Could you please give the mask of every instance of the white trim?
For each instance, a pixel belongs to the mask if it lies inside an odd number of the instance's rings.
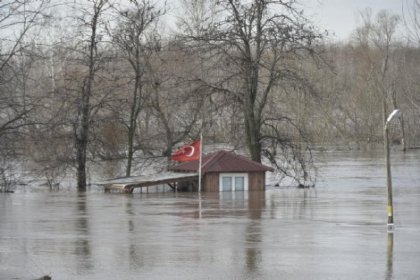
[[[238,177],[243,177],[244,179],[244,191],[248,191],[248,173],[219,173],[219,192],[223,192],[223,177],[231,177],[232,179],[232,192],[235,192],[235,178]]]

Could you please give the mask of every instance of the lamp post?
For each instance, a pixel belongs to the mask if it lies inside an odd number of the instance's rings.
[[[386,160],[387,182],[387,206],[388,222],[387,220],[388,229],[393,229],[394,225],[393,213],[393,209],[392,186],[391,166],[390,159],[390,150],[389,139],[388,126],[394,117],[398,117],[401,113],[399,109],[395,109],[388,117],[385,123],[384,130],[384,135]]]

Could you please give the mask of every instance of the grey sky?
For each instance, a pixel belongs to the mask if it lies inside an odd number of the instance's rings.
[[[372,9],[373,14],[381,10],[387,10],[395,14],[402,15],[402,6],[405,0],[301,0],[301,3],[307,8],[306,10],[313,20],[316,25],[322,29],[326,29],[335,34],[330,35],[332,40],[347,40],[352,31],[355,29],[358,24],[359,16],[359,12],[368,8]]]

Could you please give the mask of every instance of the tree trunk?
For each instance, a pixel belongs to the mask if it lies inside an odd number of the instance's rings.
[[[246,141],[251,158],[254,161],[261,162],[261,153],[262,149],[261,142],[261,132],[260,117],[256,111],[258,112],[258,106],[256,102],[256,98],[258,91],[259,83],[258,85],[259,73],[258,64],[252,60],[252,54],[250,50],[248,50],[248,58],[249,58],[246,76],[246,90],[244,100],[245,127],[246,133]]]
[[[134,136],[134,132],[135,128],[130,127],[129,129],[128,136],[128,154],[126,170],[126,175],[127,177],[131,176],[132,161],[134,152],[133,145]]]
[[[261,162],[261,155],[262,147],[260,141],[260,128],[258,124],[257,124],[254,116],[253,109],[249,108],[245,108],[245,123],[246,141],[251,158],[254,161]]]
[[[96,35],[98,19],[102,8],[106,1],[100,1],[98,5],[95,2],[91,25],[91,34],[89,44],[89,65],[88,63],[89,71],[81,91],[81,101],[79,109],[79,117],[76,129],[75,136],[77,175],[77,187],[78,191],[86,191],[86,168],[88,139],[89,135],[90,121],[90,113],[91,109],[90,98],[92,94],[92,87],[95,76],[96,56]]]
[[[90,91],[89,86],[86,90],[82,90],[83,95],[81,105],[80,111],[81,116],[79,126],[76,130],[76,148],[77,154],[76,158],[77,162],[77,187],[78,191],[86,191],[86,159],[88,139],[89,125],[90,99]]]
[[[136,79],[134,87],[133,102],[130,113],[130,122],[128,132],[128,154],[126,170],[126,177],[131,176],[131,172],[134,150],[134,141],[135,131],[137,127],[137,118],[140,112],[141,107],[139,103],[140,101],[139,99],[140,97],[138,93],[140,86],[140,78],[137,73],[136,75]]]

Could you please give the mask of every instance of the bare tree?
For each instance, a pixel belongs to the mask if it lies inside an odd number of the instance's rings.
[[[178,20],[177,24],[182,33],[197,36],[203,35],[206,31],[207,26],[214,23],[217,17],[217,1],[213,0],[197,0],[193,1],[189,0],[181,0],[180,3],[182,8]]]
[[[74,136],[76,153],[77,175],[77,187],[79,191],[86,191],[86,172],[87,152],[89,137],[89,132],[91,124],[92,109],[91,99],[94,89],[93,89],[95,77],[98,69],[100,58],[98,51],[98,42],[100,39],[98,36],[98,29],[100,17],[109,2],[108,0],[91,0],[90,3],[92,4],[91,11],[89,20],[85,23],[89,28],[89,38],[87,41],[87,53],[85,58],[87,59],[87,71],[86,75],[83,79],[77,106],[77,120],[74,124]]]
[[[413,45],[418,45],[420,42],[420,1],[418,0],[405,0],[402,5],[403,9],[403,18],[404,24],[406,28],[407,33],[409,42],[415,44]]]
[[[398,95],[396,87],[395,87],[397,76],[393,70],[397,64],[393,62],[396,48],[395,41],[396,29],[400,20],[399,16],[393,15],[386,11],[380,11],[373,20],[370,10],[366,10],[362,15],[363,25],[356,30],[356,35],[359,42],[367,54],[370,65],[368,69],[371,79],[367,81],[371,87],[372,93],[377,94],[382,105],[382,124],[385,124],[388,115],[390,111],[388,107],[392,106],[395,110],[398,106]],[[404,125],[404,119],[400,118],[402,133],[403,150],[406,151],[406,145]],[[377,125],[381,127],[384,125]]]
[[[25,106],[26,95],[20,96],[9,87],[10,83],[16,82],[17,74],[18,71],[13,64],[17,62],[10,64],[11,60],[15,58],[17,54],[22,52],[26,47],[23,43],[25,36],[29,30],[35,26],[42,15],[41,12],[48,4],[47,0],[38,1],[37,3],[28,3],[24,1],[7,0],[0,3],[0,31],[2,34],[0,37],[0,139],[3,134],[22,127],[28,125],[25,121],[25,116],[34,108]],[[10,31],[15,29],[15,33]],[[25,55],[20,56],[25,58]]]
[[[418,77],[418,71],[416,66],[412,67],[413,66],[412,62],[417,63],[411,60],[416,57],[413,52],[414,51],[418,50],[420,42],[420,0],[405,0],[403,6],[403,17],[404,25],[406,28],[408,37],[409,47],[414,48],[405,53],[410,56],[405,62],[406,69],[408,70],[403,77],[407,82],[404,87],[404,95],[410,105],[407,109],[413,112],[414,119],[418,119],[420,112],[420,100],[418,92],[418,80],[416,77]],[[416,134],[416,126],[410,128],[409,133]],[[407,78],[411,76],[411,74],[414,74],[414,77],[411,81],[407,81]]]
[[[150,40],[151,32],[158,19],[165,11],[158,8],[148,0],[132,0],[128,8],[124,8],[124,10],[118,11],[118,18],[119,22],[117,28],[113,30],[111,35],[114,41],[131,67],[132,71],[133,81],[132,92],[130,102],[129,115],[127,127],[127,155],[126,176],[130,176],[131,172],[134,150],[134,139],[139,115],[145,104],[144,91],[144,81],[143,77],[147,67],[145,62],[158,47],[155,40]]]
[[[6,0],[0,2],[0,159],[1,163],[0,172],[0,191],[2,186],[6,191],[13,187],[14,178],[16,171],[16,158],[22,151],[22,146],[17,144],[22,142],[28,127],[36,123],[30,118],[30,114],[35,112],[38,106],[38,99],[29,95],[27,90],[29,73],[35,60],[35,55],[31,53],[32,45],[32,41],[27,42],[26,38],[30,30],[34,28],[42,17],[42,11],[48,5],[49,1],[45,0],[33,2],[25,1]]]
[[[164,143],[165,148],[163,149],[162,156],[167,157],[169,162],[170,156],[174,146],[181,141],[186,141],[188,137],[193,138],[198,137],[198,132],[194,131],[195,127],[199,122],[199,118],[206,90],[202,89],[201,84],[189,79],[193,74],[195,67],[194,59],[186,52],[182,43],[178,41],[170,41],[151,57],[148,61],[148,78],[149,82],[147,90],[150,91],[147,101],[159,126],[154,130],[159,144]]]
[[[305,158],[301,157],[296,148],[300,146],[292,144],[296,139],[289,138],[279,130],[283,127],[276,124],[280,122],[288,122],[293,128],[298,128],[292,119],[280,114],[273,116],[267,115],[268,103],[288,85],[297,84],[304,86],[309,85],[300,70],[297,62],[307,55],[311,56],[315,54],[315,46],[320,36],[303,16],[295,1],[276,1],[256,0],[244,3],[240,1],[231,0],[217,1],[217,10],[220,16],[218,20],[210,23],[199,36],[188,36],[196,41],[201,42],[211,51],[207,52],[209,60],[218,59],[217,67],[224,71],[214,71],[214,75],[208,83],[211,87],[234,97],[241,108],[244,124],[246,145],[253,160],[260,162],[264,153],[269,159],[275,161],[276,157],[272,147],[286,147],[294,151],[292,159],[301,158],[297,162],[303,163],[299,166],[305,171]],[[306,181],[308,174],[304,171],[294,178],[302,177]],[[302,134],[303,130],[297,129],[296,134]],[[309,140],[303,136],[299,140]],[[279,168],[283,173],[286,169]]]

